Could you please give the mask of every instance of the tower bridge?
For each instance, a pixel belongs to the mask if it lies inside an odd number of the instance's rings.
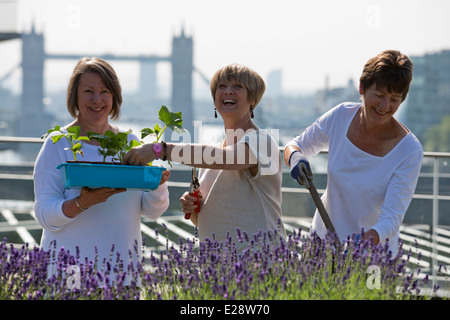
[[[167,62],[171,62],[171,56],[145,55],[125,55],[105,54],[100,55],[101,58],[109,61],[113,60],[128,61],[135,61],[140,63],[149,62],[147,63]],[[83,54],[63,54],[47,53],[45,55],[45,59],[64,60],[76,60],[81,57],[85,57],[100,56],[97,54],[87,54],[89,53]]]
[[[179,36],[174,36],[172,40],[172,52],[169,56],[153,55],[139,55],[91,54],[49,53],[44,50],[44,34],[36,32],[34,25],[29,33],[0,33],[0,42],[15,39],[21,39],[22,45],[22,60],[20,65],[22,69],[22,92],[20,106],[21,115],[18,120],[18,130],[17,135],[23,137],[38,137],[44,132],[48,130],[52,117],[45,114],[43,106],[44,90],[44,65],[47,60],[72,60],[76,61],[85,56],[97,56],[109,61],[129,61],[138,62],[141,66],[141,73],[145,72],[152,81],[147,82],[144,90],[150,94],[156,94],[156,63],[170,63],[172,68],[171,91],[171,101],[167,103],[168,107],[174,111],[182,112],[184,127],[192,133],[193,127],[193,100],[192,95],[193,87],[192,82],[193,72],[198,72],[202,80],[209,84],[208,80],[193,64],[193,38],[185,35],[184,29]]]

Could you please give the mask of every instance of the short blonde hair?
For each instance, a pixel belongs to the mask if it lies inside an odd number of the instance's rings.
[[[253,109],[259,103],[265,91],[266,87],[264,81],[258,73],[246,66],[234,63],[223,67],[218,70],[211,79],[210,88],[213,99],[215,99],[215,94],[217,90],[219,83],[226,82],[233,80],[244,85],[247,90],[248,97],[249,101],[254,101],[254,105],[252,105]]]
[[[116,120],[119,118],[122,101],[121,86],[117,75],[111,65],[102,59],[97,57],[85,57],[80,59],[74,69],[68,85],[67,96],[67,109],[73,118],[77,118],[79,113],[77,93],[80,82],[81,75],[87,73],[91,73],[91,72],[99,74],[108,90],[113,94],[113,106],[110,115],[111,119]]]

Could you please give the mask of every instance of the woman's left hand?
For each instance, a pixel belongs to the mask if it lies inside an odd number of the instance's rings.
[[[364,233],[364,239],[368,239],[371,240],[374,245],[378,244],[380,241],[378,233],[374,229],[370,229]]]

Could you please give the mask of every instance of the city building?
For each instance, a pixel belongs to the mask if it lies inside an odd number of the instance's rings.
[[[275,98],[283,95],[282,80],[282,70],[278,69],[270,72],[267,77],[267,81],[266,88],[265,97]]]
[[[360,101],[360,95],[357,87],[352,79],[348,79],[347,86],[331,88],[329,86],[329,80],[326,76],[325,83],[325,87],[317,91],[316,95],[315,108],[316,115],[319,116],[332,108],[337,105],[343,102],[356,102]]]
[[[408,96],[405,102],[404,124],[414,133],[424,146],[426,139],[426,133],[429,128],[440,123],[444,116],[450,114],[450,50],[444,50],[439,52],[426,54],[422,56],[411,56],[414,66],[413,78]]]

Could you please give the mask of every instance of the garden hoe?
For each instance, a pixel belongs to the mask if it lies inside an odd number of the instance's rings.
[[[313,183],[312,179],[308,178],[309,185],[308,189],[315,204],[324,223],[326,228],[332,233],[335,233],[335,229],[332,223],[320,197],[314,184]]]
[[[332,233],[335,238],[335,245],[336,249],[341,247],[341,244],[337,237],[336,232],[336,231],[328,214],[313,182],[311,178],[307,178],[309,183],[309,188],[307,188],[309,191],[313,200],[324,223],[329,232]]]

